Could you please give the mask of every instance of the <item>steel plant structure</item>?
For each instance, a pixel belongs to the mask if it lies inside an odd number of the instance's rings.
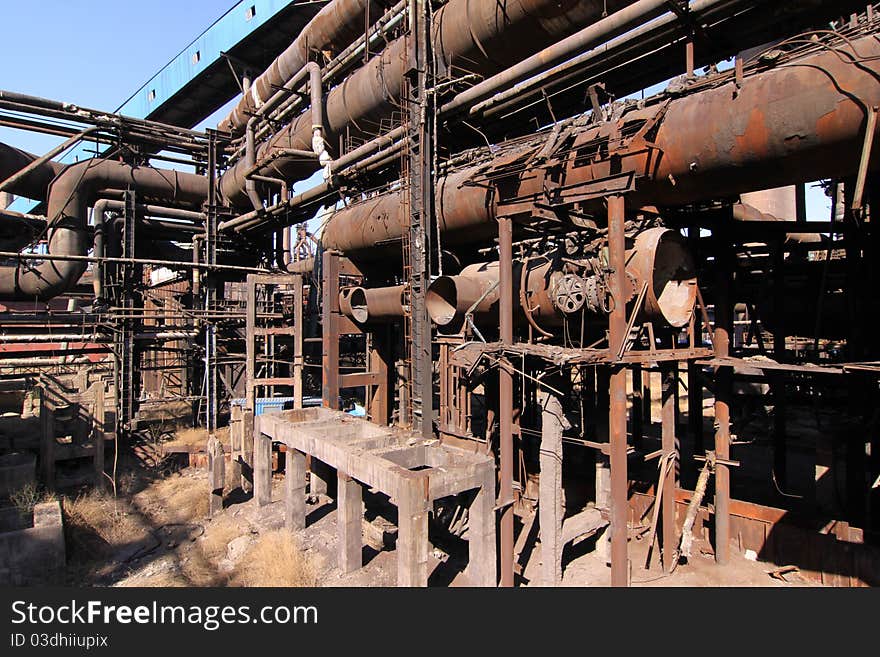
[[[28,214],[2,209],[1,328],[3,379],[29,387],[74,372],[114,400],[106,435],[122,446],[151,404],[184,401],[209,432],[232,421],[232,456],[258,505],[270,502],[273,444],[287,445],[287,523],[303,527],[307,454],[311,492],[337,498],[342,569],[359,568],[362,487],[379,488],[399,508],[399,583],[427,582],[428,523],[471,544],[467,574],[473,584],[511,586],[522,580],[523,547],[532,533],[541,542],[541,582],[561,582],[564,544],[592,536],[610,563],[612,585],[630,583],[629,540],[648,531],[668,573],[687,560],[695,536],[707,535],[718,564],[728,563],[732,542],[833,584],[872,584],[880,578],[876,541],[880,524],[877,342],[869,336],[880,314],[873,208],[880,200],[874,149],[880,100],[879,6],[855,2],[736,0],[333,0],[323,5],[289,2],[282,20],[261,24],[260,38],[278,56],[255,67],[230,54],[210,75],[180,86],[187,100],[141,119],[0,90],[0,125],[61,136],[65,143],[41,157],[0,143],[0,190],[40,203]],[[804,185],[822,180],[834,203],[824,221],[806,221]],[[240,100],[214,131],[190,129],[240,87]],[[39,456],[47,485],[55,484],[55,436],[45,426]],[[69,165],[57,159],[64,151],[91,141],[101,154]],[[805,439],[795,419],[813,408],[821,430]],[[768,413],[763,433],[744,410],[758,396]],[[365,408],[367,423],[338,412],[353,399]],[[298,194],[292,188],[319,170],[323,181]],[[652,414],[652,390],[659,382],[661,412]],[[223,449],[212,437],[208,457],[220,461]],[[210,496],[216,505],[219,472],[214,468]],[[318,214],[317,239],[304,225]],[[266,414],[274,400],[293,409]],[[311,394],[324,408],[305,408]]]

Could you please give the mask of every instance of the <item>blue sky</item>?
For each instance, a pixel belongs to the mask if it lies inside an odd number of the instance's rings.
[[[143,1],[121,0],[2,0],[3,30],[0,65],[0,88],[74,103],[98,109],[114,110],[158,70],[235,4],[235,0],[153,0]],[[55,139],[0,128],[0,140],[36,152],[48,151]]]

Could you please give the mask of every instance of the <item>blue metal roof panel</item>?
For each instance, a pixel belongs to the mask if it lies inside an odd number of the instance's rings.
[[[213,63],[221,59],[220,53],[228,51],[291,4],[296,4],[291,0],[242,0],[216,21],[141,87],[117,109],[117,113],[137,118],[146,118]]]

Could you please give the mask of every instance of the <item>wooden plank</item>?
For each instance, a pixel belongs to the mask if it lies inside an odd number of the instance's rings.
[[[269,386],[293,386],[296,380],[291,377],[277,377],[275,378],[258,378],[252,379],[252,387]]]
[[[284,327],[267,327],[255,328],[253,333],[254,337],[281,335],[294,335],[296,329],[292,326],[286,326]]]
[[[376,386],[380,385],[384,382],[384,378],[381,372],[367,372],[363,373],[353,373],[343,374],[339,376],[339,388],[369,386]]]

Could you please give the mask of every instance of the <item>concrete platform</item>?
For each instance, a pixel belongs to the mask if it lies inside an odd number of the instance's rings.
[[[254,490],[258,505],[271,503],[271,444],[276,441],[287,446],[287,471],[285,477],[285,522],[291,530],[305,528],[306,504],[306,457],[311,456],[311,483],[320,493],[330,490],[327,469],[336,470],[340,568],[346,573],[361,567],[362,552],[363,486],[381,491],[398,507],[399,522],[397,582],[399,586],[426,586],[428,576],[428,514],[435,500],[469,491],[477,491],[470,508],[468,528],[469,562],[466,573],[474,586],[496,586],[495,512],[495,469],[491,458],[375,425],[340,412],[322,408],[310,408],[256,417],[254,421]]]

